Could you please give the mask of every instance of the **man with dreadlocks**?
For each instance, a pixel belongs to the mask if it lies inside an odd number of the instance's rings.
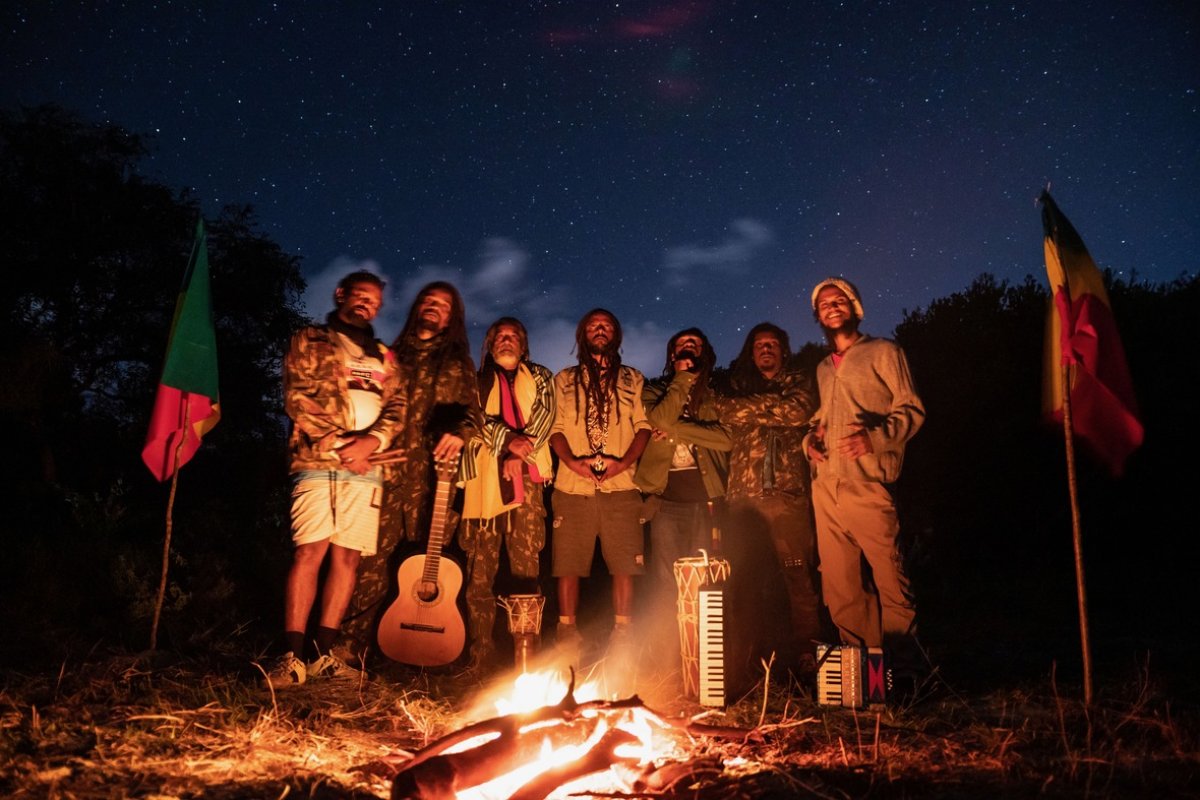
[[[464,305],[457,288],[441,280],[422,287],[411,307],[405,326],[391,347],[399,363],[401,383],[407,406],[406,420],[390,447],[403,450],[406,460],[385,466],[379,556],[362,568],[351,606],[353,615],[345,626],[353,652],[360,653],[374,645],[377,620],[396,591],[395,578],[402,554],[401,542],[415,542],[426,535],[430,521],[434,461],[456,461],[465,443],[480,428],[474,365],[469,352]],[[453,531],[457,522],[452,513],[446,531]]]
[[[561,649],[577,657],[582,641],[576,622],[581,577],[590,575],[596,538],[600,539],[603,558],[612,577],[612,602],[615,618],[611,643],[629,642],[634,590],[633,577],[644,572],[643,533],[640,520],[641,496],[634,483],[633,470],[651,435],[642,400],[644,375],[620,362],[621,328],[613,313],[597,308],[584,315],[576,329],[577,365],[560,371],[554,378],[557,412],[549,443],[559,459],[554,496],[553,572],[557,580],[559,612],[558,642]]]
[[[551,477],[552,463],[547,443],[556,411],[552,372],[530,360],[527,332],[523,324],[513,317],[502,317],[490,326],[485,337],[478,380],[479,399],[484,415],[480,432],[466,443],[461,473],[464,483],[463,521],[458,538],[466,556],[466,595],[473,664],[483,666],[493,659],[495,647],[492,637],[496,604],[493,588],[503,543],[519,593],[532,594],[538,592],[539,556],[546,538],[543,484]]]
[[[651,577],[656,609],[669,609],[675,596],[674,562],[681,557],[695,556],[700,548],[711,550],[713,502],[724,496],[731,441],[729,430],[719,420],[709,381],[716,359],[713,348],[700,328],[689,328],[676,333],[667,343],[665,368],[660,378],[645,383],[643,401],[653,432],[634,477],[639,489],[648,496],[643,506],[643,518],[650,521]]]
[[[747,557],[763,540],[771,542],[783,574],[790,608],[791,628],[784,639],[781,656],[785,664],[796,669],[804,680],[815,676],[815,659],[811,642],[821,640],[820,606],[815,568],[816,549],[807,476],[808,469],[800,443],[817,402],[809,376],[787,365],[791,354],[787,332],[765,321],[752,328],[731,368],[728,388],[717,400],[718,417],[731,428],[733,441],[727,495],[729,510],[726,528],[732,548],[736,542],[741,549],[731,553],[731,594],[740,594],[740,588],[756,591],[768,585],[762,575],[747,575],[747,567],[739,571],[738,556]],[[751,660],[776,645],[769,641],[749,642]],[[765,609],[758,609],[758,619],[763,621]],[[757,636],[768,637],[774,635],[759,630]]]

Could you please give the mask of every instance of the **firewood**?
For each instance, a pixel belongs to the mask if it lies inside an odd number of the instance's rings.
[[[450,795],[487,782],[509,773],[538,758],[547,739],[552,750],[579,743],[590,738],[601,720],[596,719],[566,721],[561,724],[522,733],[515,729],[470,750],[431,757],[412,767],[407,767],[394,778],[392,800],[438,800],[442,791],[450,791]]]
[[[614,728],[606,733],[587,753],[574,761],[556,767],[541,774],[527,783],[510,796],[509,800],[542,800],[562,785],[594,773],[605,770],[616,764],[622,763],[629,764],[636,763],[636,758],[616,756],[615,750],[623,745],[632,743],[637,741],[636,737],[625,731]]]
[[[729,726],[712,725],[693,721],[688,721],[680,726],[691,735],[736,741],[744,744],[749,743],[762,743],[764,738],[761,732],[756,728],[747,729]]]
[[[634,785],[634,790],[647,789],[657,792],[666,792],[686,780],[689,784],[702,777],[715,777],[723,774],[724,769],[720,759],[708,758],[682,762],[670,762],[652,771],[640,782]]]

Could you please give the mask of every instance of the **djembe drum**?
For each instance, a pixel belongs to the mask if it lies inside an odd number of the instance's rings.
[[[729,577],[730,566],[728,561],[717,558],[711,558],[701,549],[702,557],[687,557],[676,560],[673,567],[677,588],[677,617],[679,629],[682,664],[683,687],[686,696],[695,697],[699,696],[700,669],[699,662],[700,615],[699,596],[701,587],[724,582]]]
[[[508,629],[513,638],[515,666],[522,673],[527,672],[530,659],[536,654],[540,633],[545,597],[540,594],[514,594],[500,597],[498,602],[508,613]]]

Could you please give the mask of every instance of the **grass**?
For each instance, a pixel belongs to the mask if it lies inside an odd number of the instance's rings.
[[[308,686],[273,695],[257,687],[257,670],[244,655],[210,654],[201,660],[161,654],[94,656],[34,674],[9,672],[0,687],[0,795],[16,798],[178,798],[389,797],[392,773],[408,754],[463,723],[463,713],[482,685],[461,673],[396,669],[360,686]],[[820,708],[785,674],[774,668],[770,678],[709,722],[759,729],[758,739],[745,745],[700,738],[692,742],[693,759],[719,765],[695,786],[666,796],[714,798],[785,797],[1194,797],[1199,765],[1195,711],[1177,712],[1146,668],[1119,685],[1100,685],[1092,708],[1081,706],[1078,687],[1061,687],[1053,671],[1038,683],[967,695],[949,688],[913,707],[857,711]],[[702,710],[670,692],[671,681],[660,680],[642,694],[661,714],[692,715]]]

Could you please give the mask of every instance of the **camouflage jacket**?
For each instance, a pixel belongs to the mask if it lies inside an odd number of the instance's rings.
[[[691,445],[709,499],[724,495],[731,443],[729,428],[719,421],[712,391],[706,394],[694,419],[683,414],[696,379],[696,374],[684,371],[676,373],[669,379],[663,378],[647,381],[643,391],[643,403],[647,411],[647,417],[655,432],[639,462],[635,477],[638,488],[645,494],[662,494],[667,486],[672,459],[678,444]]]
[[[768,392],[742,394],[731,392],[717,397],[718,418],[731,430],[733,445],[726,495],[729,500],[758,497],[772,493],[806,495],[808,491],[808,466],[801,444],[816,404],[811,378],[799,371],[784,369],[768,385]]]
[[[284,399],[286,412],[293,422],[289,443],[291,472],[340,469],[340,462],[333,449],[338,437],[351,432],[348,379],[345,367],[345,350],[340,336],[326,326],[308,326],[293,335],[283,365]],[[365,431],[377,436],[381,442],[380,450],[385,447],[404,418],[405,400],[401,392],[398,364],[392,353],[377,339],[375,343],[382,357],[381,365],[383,394],[380,415]]]
[[[400,377],[406,409],[405,424],[397,431],[391,447],[404,449],[407,460],[385,468],[385,482],[390,496],[396,484],[421,494],[432,485],[432,449],[444,433],[453,433],[468,442],[481,427],[474,365],[469,356],[459,359],[448,358],[438,367],[440,337],[422,340],[415,338],[407,342],[398,341],[392,345],[400,365]]]

